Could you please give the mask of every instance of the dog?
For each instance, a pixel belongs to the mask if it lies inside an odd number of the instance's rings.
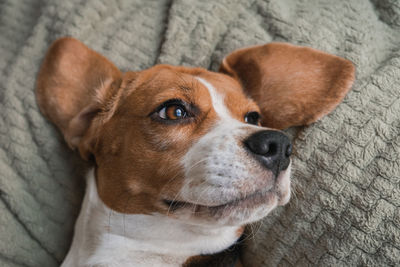
[[[276,207],[288,203],[291,194],[290,177],[292,143],[282,130],[292,126],[309,125],[330,112],[340,103],[352,86],[355,70],[353,64],[348,60],[310,48],[283,43],[273,43],[236,50],[223,59],[218,73],[201,68],[165,65],[157,65],[145,70],[122,72],[108,60],[76,39],[66,37],[56,40],[50,47],[43,61],[37,78],[36,91],[37,103],[42,113],[58,127],[69,146],[78,150],[83,159],[93,161],[93,167],[87,176],[87,187],[80,214],[77,220],[72,244],[62,266],[199,266],[210,265],[210,261],[201,262],[202,257],[208,259],[235,244],[242,234],[245,225],[260,220]]]

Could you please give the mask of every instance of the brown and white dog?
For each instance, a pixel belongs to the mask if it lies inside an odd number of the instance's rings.
[[[76,226],[72,246],[62,266],[189,266],[193,256],[218,253],[233,245],[242,233],[244,225],[261,219],[277,206],[286,204],[290,197],[290,156],[292,147],[287,136],[278,130],[292,126],[310,124],[334,109],[350,89],[354,79],[354,67],[350,61],[309,48],[280,43],[274,43],[242,49],[232,53],[224,59],[218,73],[199,68],[158,65],[143,71],[122,73],[109,61],[74,38],[61,38],[51,46],[43,62],[37,81],[37,100],[41,110],[61,131],[70,147],[78,149],[83,159],[93,159],[94,167],[88,174],[86,194]]]

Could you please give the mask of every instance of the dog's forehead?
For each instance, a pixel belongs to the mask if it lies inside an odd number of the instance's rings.
[[[237,81],[230,77],[222,74],[210,72],[206,72],[196,77],[205,88],[206,88],[210,95],[213,103],[214,108],[221,117],[231,116],[239,120],[243,120],[244,113],[251,111],[259,111],[258,107],[252,99],[245,95],[241,86]]]
[[[196,103],[203,102],[208,102],[221,112],[221,109],[225,109],[231,116],[242,119],[244,111],[258,111],[257,105],[249,98],[244,93],[240,84],[234,79],[224,74],[209,71],[205,69],[165,65],[159,65],[145,71],[142,75],[142,94],[146,95],[150,99],[143,102],[150,102],[159,96],[166,98],[179,98],[180,95],[184,95],[192,101]]]

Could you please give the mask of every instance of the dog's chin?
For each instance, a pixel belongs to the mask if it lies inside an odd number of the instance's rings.
[[[287,204],[290,198],[290,171],[288,171],[279,176],[275,186],[268,190],[261,189],[244,197],[239,197],[231,201],[210,206],[198,204],[189,200],[176,201],[164,200],[164,204],[168,207],[168,215],[186,222],[196,224],[206,225],[237,226],[257,221],[268,215],[273,209],[279,206]]]

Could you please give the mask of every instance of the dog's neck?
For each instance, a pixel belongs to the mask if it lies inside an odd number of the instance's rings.
[[[180,266],[189,258],[196,255],[216,253],[232,245],[238,238],[237,232],[240,227],[218,227],[214,228],[189,224],[161,215],[131,215],[119,213],[108,208],[100,199],[97,192],[96,183],[93,169],[88,173],[86,192],[80,213],[75,226],[75,231],[72,246],[62,266]]]

